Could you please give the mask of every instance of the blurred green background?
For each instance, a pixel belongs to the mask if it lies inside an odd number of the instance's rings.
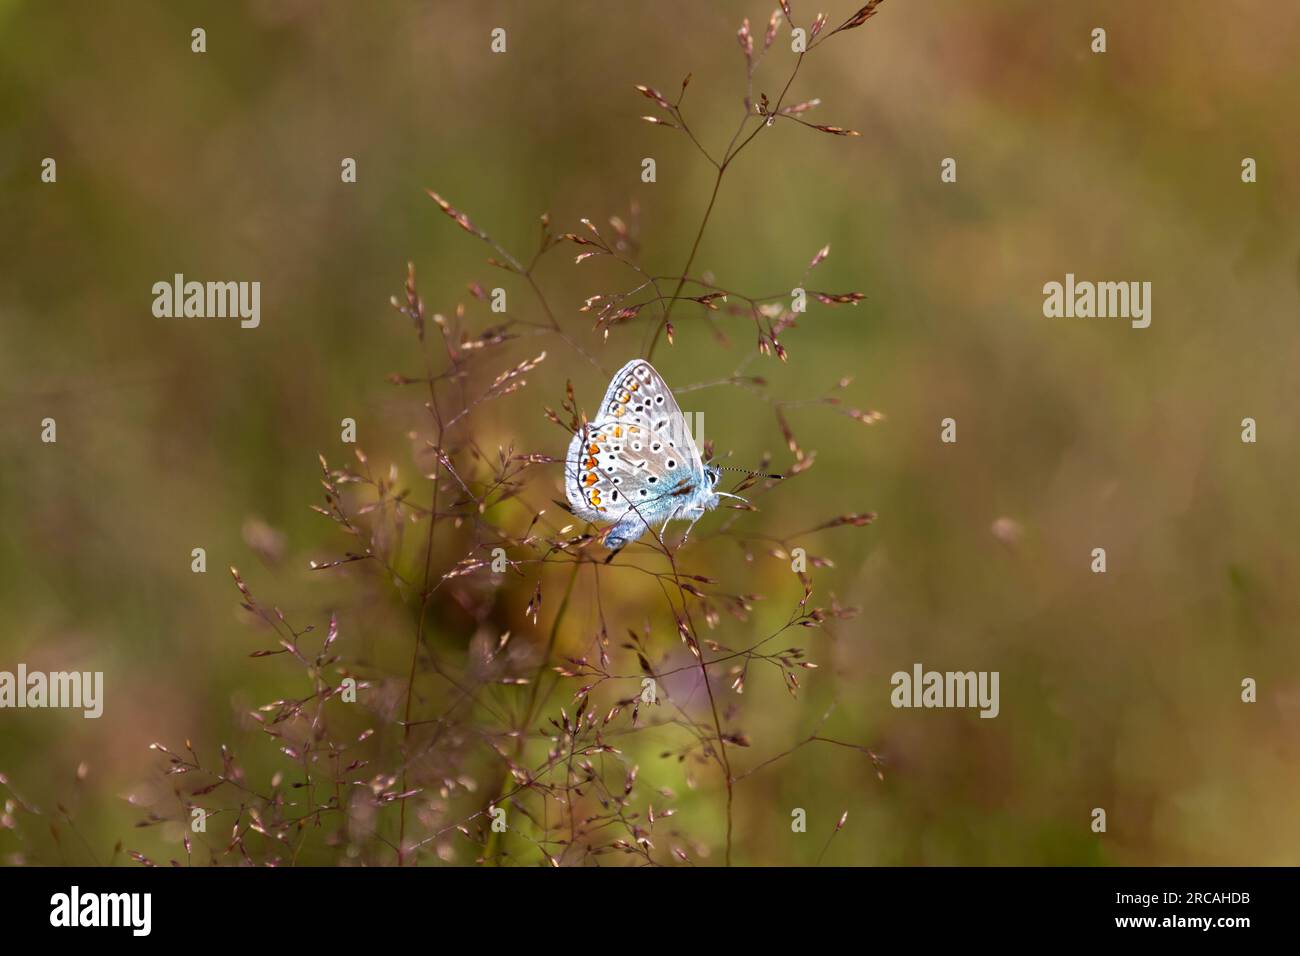
[[[729,171],[693,271],[756,294],[792,287],[819,246],[832,245],[811,286],[868,294],[857,308],[816,304],[782,339],[791,361],[751,360],[776,399],[816,398],[848,374],[844,403],[887,416],[869,428],[818,406],[789,411],[792,427],[817,461],[738,525],[778,535],[848,512],[877,511],[872,527],[821,532],[805,543],[836,566],[815,571],[815,602],[862,606],[860,617],[796,635],[816,663],[796,701],[775,673],[755,672],[729,723],[754,742],[730,751],[739,773],[798,743],[836,701],[822,732],[881,753],[885,779],[854,750],[810,744],[737,784],[735,861],[748,864],[814,863],[841,812],[850,816],[823,856],[832,864],[1300,864],[1300,575],[1297,438],[1300,151],[1300,8],[1259,0],[1149,4],[890,0],[863,28],[833,38],[805,61],[789,100],[823,100],[809,119],[862,131],[844,139],[782,122],[759,137]],[[384,383],[388,372],[420,373],[410,325],[388,306],[413,261],[430,312],[465,304],[471,329],[497,320],[465,283],[506,286],[514,314],[541,319],[525,285],[483,264],[487,248],[454,227],[423,193],[433,187],[517,256],[531,255],[542,211],[563,231],[639,206],[644,263],[657,274],[680,271],[711,188],[713,171],[679,132],[647,126],[637,82],[674,94],[688,71],[687,117],[707,148],[721,150],[741,116],[745,69],[734,31],[746,15],[760,37],[773,3],[655,3],[45,3],[0,1],[0,448],[0,668],[104,670],[107,712],[96,722],[68,712],[0,711],[0,770],[33,806],[67,806],[84,841],[0,828],[6,862],[107,861],[117,840],[158,860],[179,855],[180,825],[132,829],[164,782],[149,743],[192,744],[210,763],[228,742],[257,781],[287,765],[241,714],[310,687],[283,659],[248,660],[269,638],[249,627],[224,568],[237,564],[256,594],[302,624],[340,613],[343,650],[402,674],[412,611],[358,573],[307,570],[349,546],[319,514],[318,452],[344,462],[338,421],[353,416],[369,459],[419,487],[407,432],[422,415],[417,394]],[[607,384],[571,351],[523,338],[504,347],[497,368],[550,351],[526,389],[486,410],[476,440],[559,457],[567,439],[540,415],[571,379],[589,412]],[[692,569],[765,596],[749,624],[723,623],[716,639],[740,647],[780,625],[801,591],[786,562],[703,537],[681,553]],[[564,326],[610,370],[641,349],[646,319],[600,338],[577,308],[588,295],[634,285],[628,273],[600,260],[575,266],[567,248],[548,255],[537,275]],[[670,727],[626,741],[645,787],[673,787],[681,804],[674,824],[719,862],[722,790],[717,772],[659,759]],[[715,388],[682,396],[732,463],[791,462],[771,412],[743,389]],[[718,347],[697,310],[683,305],[655,364],[678,388],[727,376],[754,351],[751,323],[719,317],[731,347]],[[913,666],[1001,672],[1001,715],[892,709],[889,676]],[[151,285],[178,272],[197,280],[261,280],[262,324],[153,318]],[[1082,279],[1151,281],[1153,323],[1043,318],[1041,286],[1070,272]],[[518,640],[541,645],[556,607],[553,586],[536,627],[524,615],[533,579],[513,581],[499,603]],[[656,592],[606,593],[620,634],[651,619]],[[793,61],[784,27],[754,84],[774,99]],[[580,592],[560,638],[570,647],[591,639],[591,594]],[[450,617],[429,638],[454,661],[476,631]],[[562,495],[555,468],[534,472],[536,501]],[[678,655],[677,635],[656,619],[654,646]],[[1089,573],[1092,548],[1107,548],[1108,574]],[[190,549],[207,548],[208,573],[190,573]],[[942,418],[958,420],[957,444],[938,441]],[[942,158],[958,159],[958,183],[940,183]],[[358,183],[340,183],[341,158],[357,159]],[[790,833],[793,807],[808,810],[808,834]],[[1258,444],[1240,442],[1244,416],[1259,421]],[[1108,833],[1091,833],[1091,808],[1107,808]],[[1089,52],[1093,27],[1108,30],[1108,53]],[[38,440],[45,416],[58,420],[58,444]],[[1246,676],[1259,681],[1259,703],[1239,702]],[[495,26],[507,29],[508,53],[488,51]],[[441,858],[471,863],[472,848],[450,844]],[[39,181],[45,156],[58,159],[57,184]],[[1259,183],[1240,182],[1245,156],[1258,160]],[[207,54],[189,51],[194,26],[207,29]],[[639,181],[644,156],[657,158],[658,182]],[[816,10],[794,0],[795,20],[807,26]],[[829,3],[832,26],[857,5]],[[302,862],[334,859],[314,843]]]

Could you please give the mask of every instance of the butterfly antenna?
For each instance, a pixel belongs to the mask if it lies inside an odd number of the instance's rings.
[[[782,474],[776,474],[760,473],[747,469],[734,466],[719,465],[715,464],[711,466],[723,470],[734,471],[744,473],[752,477],[761,478],[782,480],[785,476]]]

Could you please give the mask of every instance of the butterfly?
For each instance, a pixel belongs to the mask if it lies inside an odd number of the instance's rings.
[[[615,553],[653,528],[661,530],[673,519],[690,520],[687,536],[706,511],[717,507],[721,497],[739,497],[715,490],[721,476],[721,467],[704,464],[687,426],[686,419],[663,378],[647,361],[636,359],[627,363],[613,376],[595,419],[580,426],[569,445],[565,468],[565,491],[573,514],[586,521],[613,522],[604,535],[604,544]]]

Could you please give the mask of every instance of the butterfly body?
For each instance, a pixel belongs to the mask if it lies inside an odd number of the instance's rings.
[[[592,522],[613,522],[605,534],[605,544],[614,552],[640,538],[649,529],[661,530],[672,519],[696,520],[719,504],[720,496],[715,490],[721,470],[704,464],[681,411],[663,377],[647,362],[638,358],[624,365],[613,377],[596,416],[577,430],[570,444],[565,465],[565,491],[574,515]]]

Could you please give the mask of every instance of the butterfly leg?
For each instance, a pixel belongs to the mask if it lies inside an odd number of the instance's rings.
[[[735,494],[724,492],[715,492],[716,496],[723,497],[734,498],[743,502],[748,503],[747,499]]]
[[[702,514],[697,516],[692,520],[683,536],[681,543],[678,547],[684,547],[689,538],[691,532],[702,516]]]

